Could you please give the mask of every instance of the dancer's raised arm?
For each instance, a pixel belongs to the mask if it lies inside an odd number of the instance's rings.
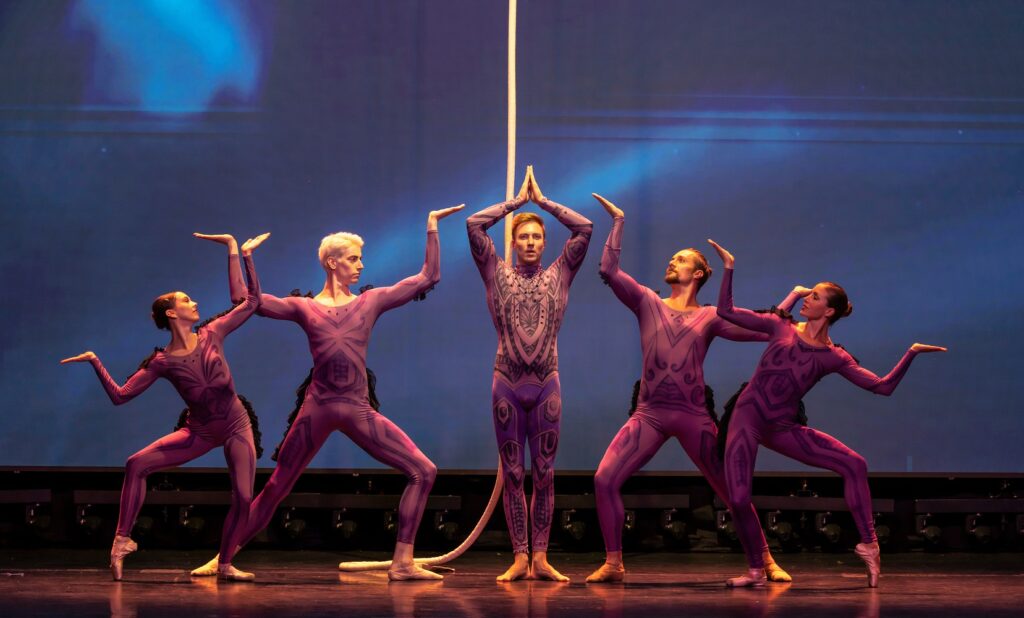
[[[621,241],[624,224],[624,212],[602,196],[594,193],[593,197],[599,201],[612,218],[613,222],[603,251],[599,269],[600,276],[609,286],[620,301],[632,310],[638,307],[644,295],[644,288],[629,275],[620,268]]]
[[[532,166],[528,166],[527,177],[531,198],[538,206],[549,213],[570,230],[571,235],[563,247],[562,257],[571,275],[575,274],[582,265],[592,235],[593,225],[590,220],[569,208],[550,200],[543,195],[533,173]]]
[[[473,258],[479,270],[486,277],[492,272],[498,258],[494,244],[486,231],[501,220],[508,214],[516,210],[529,201],[529,175],[527,175],[517,196],[511,200],[492,205],[470,216],[467,220],[467,231]]]
[[[718,316],[743,328],[768,334],[773,334],[778,326],[782,323],[781,318],[771,313],[761,314],[748,309],[735,307],[733,303],[732,284],[735,260],[731,253],[709,238],[709,243],[714,247],[724,263],[724,269],[717,308]]]
[[[247,284],[246,295],[242,302],[238,304],[227,313],[215,319],[207,325],[210,330],[222,337],[236,329],[255,313],[261,303],[261,293],[259,281],[255,271],[252,256],[252,251],[271,235],[268,233],[264,233],[245,242],[240,250],[245,263]]]
[[[192,235],[197,238],[211,241],[226,245],[229,252],[229,267],[228,271],[231,301],[237,303],[245,301],[247,294],[247,289],[242,273],[237,242],[231,234],[205,234],[196,232]],[[260,301],[256,309],[258,315],[274,319],[289,320],[295,320],[299,314],[299,310],[292,298],[281,298],[268,294],[260,293]],[[270,233],[251,240],[262,242]]]
[[[143,392],[159,378],[158,374],[149,368],[148,364],[141,367],[127,380],[123,386],[118,384],[110,375],[96,355],[90,350],[79,355],[61,360],[61,365],[76,362],[89,362],[95,371],[106,393],[114,405],[121,405],[133,399]]]
[[[427,235],[425,259],[421,271],[415,275],[406,278],[391,286],[380,288],[375,288],[367,292],[380,299],[380,311],[386,311],[398,307],[427,292],[440,281],[440,251],[437,224],[439,220],[463,209],[464,203],[456,206],[430,212],[427,221]]]
[[[848,362],[836,371],[852,383],[864,389],[879,395],[888,396],[892,394],[908,370],[915,356],[920,353],[939,352],[946,352],[947,348],[937,346],[915,343],[906,352],[901,359],[889,373],[883,377],[878,376],[869,370],[861,367],[853,357],[847,354]]]
[[[713,326],[715,336],[736,342],[767,341],[770,335],[764,332],[748,329],[722,319],[714,322]],[[791,292],[775,307],[782,311],[791,312],[797,301],[811,293],[811,289],[801,286],[795,286]]]

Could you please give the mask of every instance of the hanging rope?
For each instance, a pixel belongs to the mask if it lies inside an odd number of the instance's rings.
[[[508,82],[506,200],[510,200],[514,196],[516,133],[516,17],[517,11],[516,0],[509,0],[508,25]],[[457,558],[467,551],[477,540],[489,521],[502,493],[503,481],[501,460],[499,455],[496,478],[492,493],[483,513],[471,532],[463,542],[451,551],[440,556],[414,559],[415,564],[422,566],[438,566]],[[339,570],[348,572],[372,570],[381,570],[390,568],[392,561],[366,561],[344,562],[339,564]],[[505,217],[504,236],[504,253],[506,264],[510,259],[512,236],[512,213]]]

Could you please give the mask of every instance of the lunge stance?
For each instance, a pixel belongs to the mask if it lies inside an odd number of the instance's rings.
[[[843,477],[845,498],[862,539],[854,551],[866,564],[869,587],[877,587],[880,570],[879,548],[873,522],[866,461],[861,456],[832,436],[799,424],[797,420],[798,401],[825,375],[837,373],[859,387],[881,395],[890,395],[902,379],[916,354],[927,352],[945,352],[946,348],[914,343],[892,370],[883,378],[862,367],[845,349],[833,343],[829,336],[830,326],[853,311],[844,288],[832,282],[818,283],[804,299],[800,314],[806,321],[796,323],[788,314],[755,312],[734,306],[732,292],[734,258],[727,250],[709,240],[724,261],[725,269],[719,296],[718,315],[739,326],[769,335],[769,342],[748,385],[736,400],[726,441],[725,468],[730,508],[735,519],[738,535],[746,553],[749,569],[747,574],[727,581],[729,586],[760,586],[765,581],[764,558],[759,550],[762,534],[758,521],[751,513],[751,486],[758,446],[762,445],[805,464],[834,471]]]
[[[91,351],[66,359],[60,363],[90,362],[107,394],[115,405],[126,403],[140,394],[161,377],[170,381],[189,407],[184,426],[134,454],[127,460],[116,534],[111,551],[110,566],[114,580],[121,580],[124,557],[138,548],[130,535],[145,497],[147,477],[153,472],[181,465],[197,458],[218,446],[223,446],[232,485],[232,501],[222,532],[221,551],[228,555],[233,536],[246,525],[252,500],[257,449],[250,420],[251,408],[236,393],[230,371],[223,353],[224,338],[253,315],[260,301],[260,290],[250,253],[270,234],[265,234],[244,243],[243,249],[248,285],[243,301],[228,312],[192,331],[199,318],[197,303],[183,292],[173,292],[157,297],[152,306],[152,317],[157,327],[171,332],[171,343],[148,357],[122,387],[113,380],[97,356]],[[220,564],[216,574],[225,579],[252,580],[253,575],[234,569],[229,558]]]
[[[716,446],[718,429],[707,406],[702,363],[715,336],[735,341],[768,341],[768,335],[736,326],[718,317],[714,306],[700,306],[696,295],[713,273],[703,254],[694,248],[680,250],[670,258],[663,280],[672,288],[669,298],[663,300],[653,290],[639,284],[619,266],[624,220],[623,211],[601,196],[593,194],[614,220],[601,259],[600,274],[621,302],[634,312],[639,324],[643,364],[635,412],[619,431],[607,449],[595,476],[595,491],[599,518],[607,554],[605,564],[587,578],[588,583],[621,581],[625,573],[622,558],[622,538],[624,511],[620,491],[624,482],[647,463],[670,438],[676,438],[722,500],[727,501],[724,470]],[[773,561],[763,534],[757,545],[764,558],[769,579],[782,582],[791,581],[789,575]],[[805,288],[796,288],[779,307],[790,310]],[[756,520],[756,512],[752,504],[749,509]]]
[[[302,405],[279,450],[278,463],[267,484],[253,502],[248,524],[235,539],[240,548],[268,525],[276,509],[332,432],[340,431],[377,460],[402,471],[408,479],[400,501],[397,543],[389,576],[390,580],[441,579],[439,575],[414,564],[413,545],[437,468],[396,424],[372,408],[368,400],[366,356],[372,329],[380,315],[428,292],[440,279],[437,221],[463,208],[458,206],[431,212],[428,217],[426,255],[422,271],[391,286],[370,289],[358,295],[352,291],[363,269],[361,237],[344,231],[324,237],[318,255],[327,277],[322,291],[314,297],[295,296],[283,298],[262,294],[259,315],[296,322],[306,333],[315,368]],[[200,237],[231,245],[232,238],[224,236],[196,235]],[[196,575],[209,575],[216,559],[192,572]],[[238,282],[237,272],[232,272],[231,281]],[[230,560],[231,553],[219,556]]]

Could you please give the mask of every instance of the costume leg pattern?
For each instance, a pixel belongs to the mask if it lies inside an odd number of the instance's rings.
[[[329,435],[336,427],[336,422],[328,406],[320,406],[308,395],[296,419],[281,445],[277,466],[263,489],[252,502],[247,526],[238,536],[238,547],[244,546],[270,523],[273,515],[281,501],[289,494],[298,478],[323,445]]]
[[[163,437],[129,457],[125,466],[125,477],[121,497],[119,517],[116,534],[129,537],[145,498],[146,490],[146,479],[152,472],[177,466],[197,458],[215,447],[215,444],[200,437],[186,427]]]
[[[789,430],[766,434],[764,442],[765,446],[782,454],[808,465],[827,469],[842,475],[844,482],[844,496],[856,523],[862,543],[870,544],[877,541],[872,516],[872,504],[867,476],[867,464],[863,457],[835,438],[823,432],[799,425],[793,425]]]
[[[503,474],[503,504],[514,553],[526,553],[529,548],[527,528],[527,515],[524,488],[525,473],[524,466],[524,450],[526,439],[526,415],[521,406],[518,396],[502,376],[495,375],[492,387],[492,401],[495,430]]]
[[[680,415],[671,428],[672,433],[687,454],[705,477],[718,497],[726,504],[730,505],[724,466],[717,450],[717,441],[718,429],[707,414],[676,413]],[[740,521],[759,521],[755,507],[752,503],[749,505],[750,519],[745,516],[738,518],[733,513],[733,518],[738,528]],[[769,546],[759,523],[756,527],[759,536],[758,551],[767,552]]]
[[[626,422],[616,435],[603,456],[595,476],[595,494],[599,521],[607,552],[621,551],[624,520],[624,508],[620,491],[625,481],[650,461],[668,438],[638,412]]]
[[[561,414],[561,398],[559,377],[555,374],[549,377],[544,384],[533,408],[526,416],[526,431],[529,441],[531,456],[532,490],[530,509],[533,551],[547,552],[554,506],[554,464],[558,445]]]
[[[752,481],[760,435],[756,428],[749,422],[744,422],[742,411],[737,407],[730,425],[726,443],[725,462],[725,474],[728,496],[728,503],[739,539],[744,549],[750,568],[764,568],[765,564],[762,553],[764,536],[752,502]]]
[[[401,498],[399,507],[398,542],[412,544],[424,512],[430,491],[436,478],[437,468],[396,424],[367,405],[365,408],[347,411],[346,418],[351,419],[340,428],[356,444],[379,461],[402,471],[407,478],[407,484]]]
[[[232,502],[224,524],[220,549],[220,564],[231,564],[240,532],[247,528],[253,498],[256,462],[256,454],[251,429],[247,429],[245,432],[233,435],[224,443],[224,452],[232,485]]]

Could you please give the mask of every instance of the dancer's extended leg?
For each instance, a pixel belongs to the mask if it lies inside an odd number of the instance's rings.
[[[437,468],[396,424],[367,405],[344,416],[348,421],[341,426],[341,430],[369,454],[379,461],[402,471],[408,480],[400,501],[397,544],[389,575],[390,580],[409,580],[442,579],[442,576],[414,564],[413,549],[416,534],[424,512],[430,491],[436,478]]]
[[[607,449],[595,475],[595,494],[599,521],[606,548],[606,563],[587,578],[587,583],[621,581],[625,573],[622,557],[622,537],[625,513],[621,495],[621,488],[625,481],[645,465],[657,452],[668,438],[645,418],[641,413],[637,413],[621,428]]]
[[[186,427],[163,437],[129,457],[125,466],[125,476],[121,496],[119,518],[114,542],[111,553],[110,569],[115,580],[121,580],[123,558],[136,549],[136,544],[129,537],[145,498],[146,490],[146,479],[152,472],[177,466],[197,458],[212,449],[215,445],[195,434]]]

